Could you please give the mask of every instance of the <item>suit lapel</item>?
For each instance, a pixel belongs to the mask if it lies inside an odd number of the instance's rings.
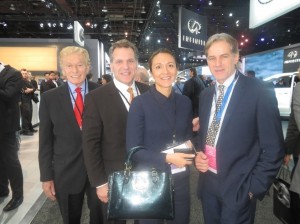
[[[68,87],[68,86],[67,82],[63,87],[60,92],[60,99],[58,99],[61,103],[61,107],[63,110],[66,118],[73,127],[72,128],[80,130],[79,126],[78,125],[75,117],[73,108]]]
[[[209,122],[211,110],[212,105],[213,101],[213,99],[215,91],[215,86],[211,87],[207,90],[208,92],[206,96],[204,96],[201,98],[204,102],[201,106],[202,110],[203,108],[203,113],[204,115],[203,120],[200,120],[200,127],[204,127],[203,128],[204,137],[203,135],[204,143],[202,144],[205,144],[205,141],[207,133]]]

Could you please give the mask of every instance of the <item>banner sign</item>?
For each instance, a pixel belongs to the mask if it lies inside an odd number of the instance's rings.
[[[250,29],[255,28],[278,17],[295,9],[299,7],[300,5],[300,1],[298,0],[250,0],[250,10],[249,27]]]
[[[207,37],[207,18],[184,8],[180,7],[179,10],[179,22],[178,33],[179,31],[178,40],[178,47],[180,48],[184,48],[194,50],[203,50],[206,43]]]
[[[300,66],[300,47],[297,47],[293,48],[285,49],[284,52],[283,71],[284,73],[289,72],[293,72],[297,71],[297,70]]]

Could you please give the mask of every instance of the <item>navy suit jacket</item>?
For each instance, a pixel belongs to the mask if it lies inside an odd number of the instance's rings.
[[[136,169],[147,169],[155,167],[156,168],[165,171],[170,171],[170,166],[165,161],[166,154],[160,152],[166,149],[167,144],[171,144],[173,140],[173,135],[175,130],[177,142],[183,142],[191,139],[192,135],[192,108],[191,101],[185,96],[178,94],[173,90],[171,97],[167,98],[161,94],[152,85],[151,89],[142,95],[135,98],[130,108],[127,124],[127,136],[126,138],[127,150],[129,150],[133,147],[138,146],[145,146],[146,150],[142,150],[134,154],[133,159],[136,163]]]
[[[234,88],[227,108],[221,128],[217,144],[217,160],[218,172],[217,177],[219,181],[220,185],[215,187],[225,202],[232,206],[244,204],[249,198],[248,193],[252,192],[255,198],[262,199],[265,193],[273,182],[280,166],[284,155],[283,140],[283,135],[277,103],[273,89],[266,87],[263,82],[254,78],[250,78],[238,73],[238,79]],[[212,103],[216,87],[212,86],[203,91],[201,95],[199,110],[200,126],[200,149],[204,151],[205,142]],[[209,186],[210,170],[199,176],[198,192],[200,197],[213,187]]]
[[[46,92],[41,95],[41,99],[39,113],[40,120],[39,131],[39,156],[40,178],[42,182],[54,180],[56,189],[62,192],[66,192],[71,194],[75,194],[81,192],[85,186],[87,178],[87,174],[82,153],[82,133],[78,125],[75,117],[71,98],[68,87],[68,84],[66,84]],[[100,86],[92,82],[88,82],[88,86],[89,92]]]

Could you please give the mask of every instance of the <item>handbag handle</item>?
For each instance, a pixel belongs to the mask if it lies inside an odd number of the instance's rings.
[[[145,147],[143,146],[138,146],[131,148],[127,153],[127,157],[125,162],[126,170],[130,170],[132,167],[132,163],[131,159],[133,155],[134,154],[140,150],[145,149]]]

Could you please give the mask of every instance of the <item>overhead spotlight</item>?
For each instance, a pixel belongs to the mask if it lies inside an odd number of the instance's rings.
[[[59,24],[60,27],[63,27],[63,23],[61,21]]]
[[[112,43],[113,39],[113,38],[111,38],[110,40]]]
[[[70,23],[67,27],[68,31],[69,30],[73,29],[73,25],[71,24]]]
[[[105,13],[108,12],[107,7],[105,6],[103,6],[102,11],[103,12]]]
[[[147,35],[146,40],[149,40],[151,38],[148,36]]]
[[[16,9],[14,5],[15,4],[11,4],[9,9],[13,11],[17,10]]]
[[[85,24],[87,26],[91,26],[91,24],[88,20]]]
[[[160,43],[162,41],[159,39],[158,38],[157,43]]]
[[[40,27],[43,28],[44,28],[44,24],[42,23],[40,23]]]
[[[229,13],[229,17],[232,17],[233,15],[233,13]]]
[[[97,23],[95,23],[93,24],[94,28],[97,28]]]
[[[53,23],[52,26],[55,27],[56,27],[56,23]]]
[[[212,1],[209,1],[208,4],[210,7],[212,5]]]
[[[128,32],[126,32],[124,33],[126,37],[128,36]]]
[[[145,8],[145,6],[142,6],[141,14],[145,14],[146,13]]]
[[[48,23],[48,27],[51,27],[53,25],[50,23]]]
[[[142,24],[144,22],[141,20],[139,20],[139,23]]]
[[[137,32],[141,32],[141,29],[139,28],[137,28]]]
[[[112,36],[112,33],[108,33],[108,36]]]
[[[103,29],[105,29],[109,26],[108,25],[106,22],[103,26]]]

